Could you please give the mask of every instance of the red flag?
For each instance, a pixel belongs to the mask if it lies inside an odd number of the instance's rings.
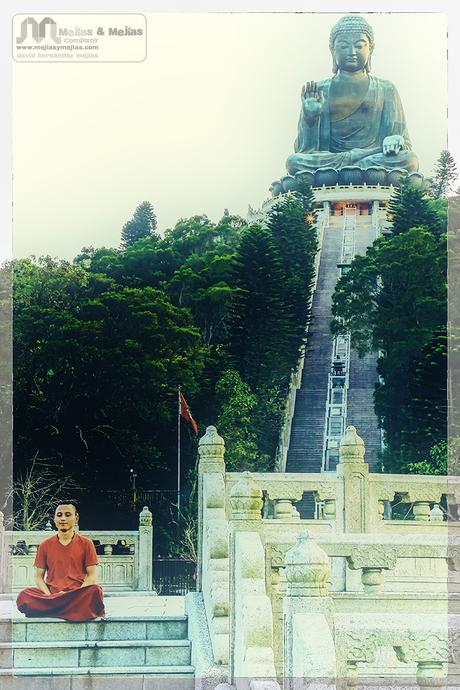
[[[198,426],[191,413],[187,403],[181,391],[179,391],[180,414],[186,422],[190,424],[196,434],[198,434]]]

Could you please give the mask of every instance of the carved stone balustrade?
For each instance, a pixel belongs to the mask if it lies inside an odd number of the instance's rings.
[[[428,539],[418,535],[407,537],[399,535],[392,536],[382,535],[378,544],[373,541],[373,535],[345,535],[337,536],[325,534],[315,535],[315,540],[323,552],[330,558],[344,558],[350,570],[361,570],[361,576],[364,592],[376,593],[382,590],[384,582],[384,571],[394,570],[399,559],[433,559],[445,562],[449,557],[452,563],[454,558],[458,558],[454,565],[460,569],[460,546],[448,548],[446,539],[441,536],[432,536]],[[270,560],[270,567],[276,572],[285,567],[285,557],[293,547],[291,543],[279,541],[275,544],[266,545],[267,556]],[[300,525],[297,532],[298,540],[303,532]]]
[[[449,521],[445,520],[445,495],[454,507],[460,500],[460,483],[438,476],[370,474],[365,458],[365,444],[354,427],[348,427],[340,445],[340,460],[334,473],[226,473],[223,441],[212,427],[200,443],[199,488],[199,572],[203,573],[197,588],[202,591],[215,662],[229,664],[230,677],[270,678],[274,675],[311,680],[313,670],[322,679],[348,678],[350,683],[357,682],[367,664],[372,678],[396,666],[405,678],[416,677],[420,687],[434,688],[444,672],[446,660],[439,623],[441,612],[447,612],[448,597],[453,584],[460,586],[460,525],[449,506]],[[321,506],[314,519],[301,520],[294,505],[310,492]],[[396,498],[412,509],[411,519],[385,519],[385,502]],[[336,659],[343,645],[346,657]]]
[[[393,501],[398,494],[402,503],[413,503],[412,510],[415,522],[430,522],[430,509],[433,504],[439,504],[443,495],[448,494],[447,478],[433,475],[403,475],[369,474],[370,491],[372,500],[378,502],[377,510],[379,517],[383,519],[383,501]]]
[[[152,539],[153,535],[152,514],[146,506],[139,515],[139,531],[81,531],[80,533],[95,542],[98,555],[98,582],[108,590],[121,591],[135,590],[140,591],[148,591],[152,589]],[[22,531],[4,532],[13,548],[11,557],[12,571],[12,590],[16,591],[34,584],[34,560],[39,544],[51,535],[50,529],[40,531]]]
[[[431,616],[421,617],[414,614],[380,614],[377,621],[372,613],[349,615],[338,614],[335,618],[335,647],[340,658],[339,663],[343,673],[356,678],[358,664],[371,664],[375,662],[378,650],[384,648],[393,648],[399,661],[417,666],[417,681],[420,687],[431,690],[438,687],[445,679],[447,663],[449,659],[448,635],[445,616],[437,614]]]
[[[292,503],[302,500],[303,492],[312,493],[316,501],[322,501],[324,505],[323,520],[335,520],[337,511],[336,505],[340,495],[340,484],[335,476],[330,476],[320,473],[276,473],[258,473],[253,475],[259,488],[269,501],[274,503],[274,520],[280,520],[297,521],[301,518]],[[226,492],[231,504],[231,493],[235,484],[239,482],[242,475],[241,473],[226,473]]]

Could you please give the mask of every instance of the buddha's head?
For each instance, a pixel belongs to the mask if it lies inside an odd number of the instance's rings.
[[[374,46],[374,37],[372,28],[365,19],[358,15],[348,15],[341,18],[337,24],[332,28],[330,36],[329,45],[333,58],[333,72],[336,73],[339,69],[343,71],[354,72],[362,70],[369,72],[371,65],[371,57]]]

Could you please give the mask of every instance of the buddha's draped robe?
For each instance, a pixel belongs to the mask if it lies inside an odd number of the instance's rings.
[[[329,95],[332,79],[328,79],[318,83],[318,89],[324,93],[324,104],[319,120],[319,134],[316,147],[312,147],[312,129],[307,124],[302,109],[300,115],[297,138],[294,145],[295,153],[287,159],[287,170],[291,175],[301,170],[315,170],[322,167],[332,167],[338,169],[348,165],[355,165],[363,169],[376,165],[388,168],[401,167],[412,171],[418,169],[417,157],[412,151],[404,113],[398,92],[392,83],[369,75],[369,86],[365,97],[352,113],[340,120],[332,121],[330,116]],[[397,155],[387,155],[382,152],[383,139],[392,135],[401,135],[404,140],[404,147]]]

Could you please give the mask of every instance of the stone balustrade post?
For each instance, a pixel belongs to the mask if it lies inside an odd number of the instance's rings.
[[[244,472],[239,481],[232,487],[229,498],[231,507],[230,536],[230,638],[229,675],[237,690],[248,690],[251,681],[253,689],[258,686],[254,683],[270,683],[276,679],[273,642],[273,613],[270,599],[267,593],[265,579],[265,553],[260,534],[262,527],[262,490],[249,472]]]
[[[225,444],[223,438],[218,435],[216,427],[208,426],[204,435],[199,441],[198,452],[199,459],[198,470],[198,553],[197,576],[197,591],[202,591],[203,563],[203,546],[204,514],[207,508],[225,509]],[[206,506],[204,496],[206,483],[215,485],[212,492],[214,496]]]
[[[299,682],[303,682],[305,688],[309,682],[316,688],[330,688],[336,676],[336,658],[333,631],[334,612],[332,599],[328,594],[327,582],[330,576],[330,566],[328,556],[309,535],[306,530],[301,532],[294,546],[287,551],[284,559],[287,589],[283,604],[284,630],[284,674],[286,690],[294,690]]]
[[[139,538],[138,561],[138,590],[143,591],[151,591],[153,586],[153,535],[152,514],[147,506],[144,506],[139,516]]]
[[[374,228],[378,228],[380,219],[379,218],[379,209],[380,205],[378,200],[374,200],[372,203],[372,225]]]
[[[214,426],[209,426],[199,442],[198,453],[199,458],[198,469],[198,547],[197,588],[202,594],[211,642],[214,661],[219,664],[228,664],[229,646],[229,550],[228,521],[226,515],[226,496],[225,473],[225,444]]]
[[[340,443],[339,460],[336,471],[338,477],[342,479],[343,487],[344,532],[357,533],[367,532],[371,530],[372,516],[370,503],[369,476],[369,465],[364,462],[365,448],[363,439],[359,437],[354,426],[348,426]]]

